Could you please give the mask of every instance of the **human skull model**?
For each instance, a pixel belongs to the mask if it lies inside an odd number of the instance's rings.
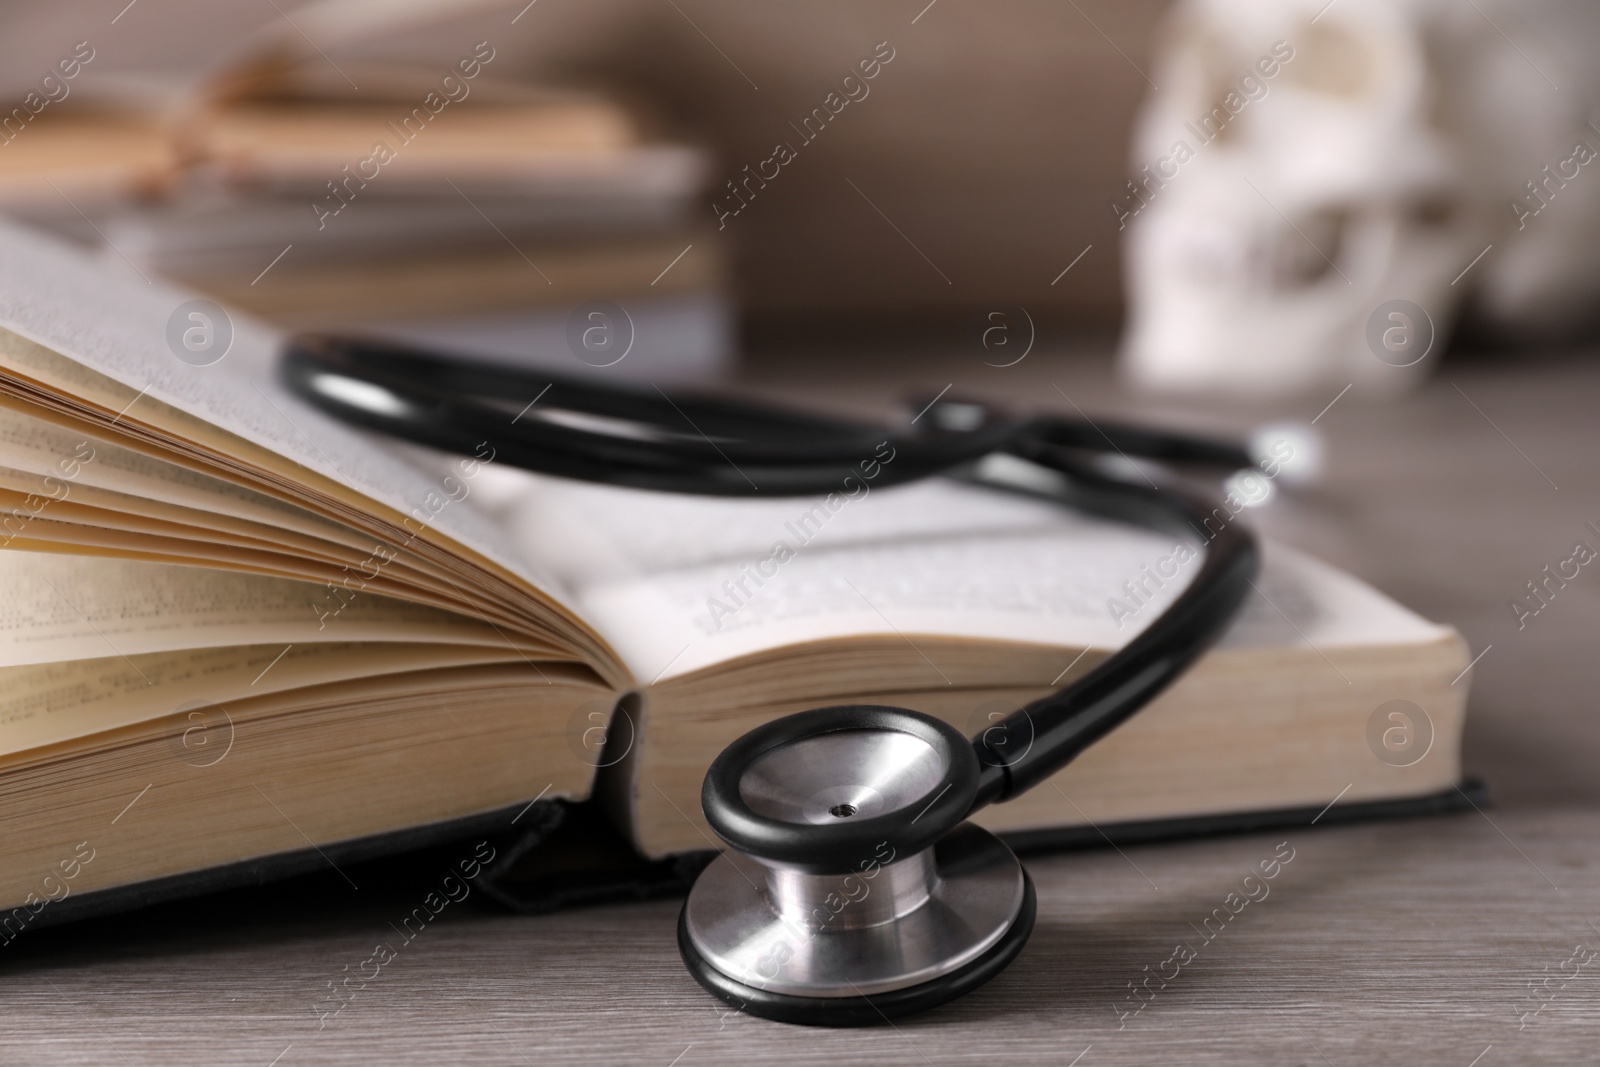
[[[1433,363],[1467,295],[1487,320],[1516,332],[1550,335],[1580,324],[1600,286],[1600,129],[1590,123],[1600,75],[1585,53],[1600,45],[1600,3],[1566,0],[1180,0],[1162,26],[1150,94],[1136,131],[1134,178],[1110,207],[1125,232],[1130,318],[1123,348],[1124,367],[1136,383],[1155,388],[1269,395],[1351,385],[1368,393],[1396,393],[1416,382]]]

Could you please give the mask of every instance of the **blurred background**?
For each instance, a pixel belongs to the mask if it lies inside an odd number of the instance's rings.
[[[769,0],[265,0],[221,5],[180,0],[0,4],[0,209],[93,246],[131,271],[164,276],[289,328],[363,327],[488,355],[654,379],[713,379],[748,361],[827,344],[970,351],[995,367],[1024,356],[1034,342],[1120,354],[1122,379],[1147,390],[1268,397],[1344,386],[1381,396],[1411,389],[1453,339],[1568,338],[1588,330],[1600,271],[1600,174],[1593,174],[1596,6],[1552,0],[1461,4],[1408,0],[1038,0],[773,3]]]

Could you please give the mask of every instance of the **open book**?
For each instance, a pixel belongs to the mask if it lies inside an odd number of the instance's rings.
[[[697,796],[706,765],[729,740],[769,717],[825,703],[890,703],[931,712],[974,735],[1024,702],[1080,675],[1159,613],[1185,580],[1198,547],[1071,513],[1039,500],[943,480],[879,491],[867,477],[823,499],[706,500],[569,483],[503,468],[487,440],[475,456],[435,456],[357,433],[299,402],[275,381],[276,336],[244,319],[209,324],[230,334],[226,357],[204,367],[178,355],[187,296],[26,231],[5,226],[0,238],[0,566],[8,596],[0,624],[0,909],[294,853],[551,798],[598,798],[646,856],[710,847]],[[1258,590],[1228,637],[1167,693],[1048,783],[979,817],[998,830],[1085,825],[1428,795],[1457,784],[1466,649],[1455,631],[1423,620],[1353,579],[1283,548],[1269,547]],[[1373,744],[1374,714],[1395,699],[1418,707],[1428,742],[1404,760]],[[508,423],[536,398],[506,397]],[[861,467],[894,463],[887,449]]]

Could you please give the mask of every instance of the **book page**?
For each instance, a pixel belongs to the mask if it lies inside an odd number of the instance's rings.
[[[941,479],[831,499],[728,500],[642,492],[543,479],[544,485],[507,510],[507,525],[524,546],[550,563],[642,681],[662,680],[796,642],[856,635],[890,635],[914,643],[920,634],[1111,650],[1123,645],[1167,607],[1198,570],[1203,546],[1141,528],[1097,519],[1046,501]],[[1234,645],[1312,644],[1320,646],[1434,639],[1443,631],[1354,579],[1283,548],[1270,547],[1263,570],[1225,642]]]
[[[366,546],[371,540],[330,519],[254,490],[146,455],[98,435],[80,434],[6,406],[0,406],[0,467],[34,476],[45,482],[35,492],[63,500],[87,488],[111,491],[161,503],[279,527],[353,546]]]
[[[7,594],[0,602],[0,667],[116,657],[238,645],[304,645],[358,642],[425,642],[507,648],[508,639],[486,623],[423,605],[372,594],[340,598],[321,584],[199,567],[103,558],[7,551],[0,553],[0,586]],[[516,646],[530,654],[551,651],[519,635]]]
[[[382,593],[455,608],[462,595],[460,587],[431,568],[419,569],[415,554],[387,551],[379,537],[253,489],[152,456],[99,434],[85,433],[7,406],[18,402],[6,396],[0,408],[0,548],[123,556],[238,569],[315,581],[347,582]],[[448,473],[449,457],[414,450],[427,457],[438,480]],[[464,605],[470,614],[479,607],[516,626],[515,618],[491,604]],[[364,573],[374,557],[389,560],[374,574]]]
[[[198,649],[125,657],[113,656],[63,663],[0,668],[0,766],[23,752],[36,757],[40,749],[79,742],[70,751],[80,751],[83,739],[94,737],[99,745],[114,745],[121,739],[110,732],[169,716],[173,721],[169,738],[179,746],[178,758],[197,754],[182,752],[191,710],[208,708],[192,721],[221,731],[210,739],[231,741],[241,713],[268,713],[287,704],[316,702],[314,687],[360,680],[364,699],[370,700],[400,688],[418,694],[451,685],[450,669],[499,664],[527,667],[511,652],[457,645],[339,643],[297,646],[285,651],[270,645]],[[551,666],[545,680],[567,678],[572,670]]]
[[[439,493],[433,479],[405,464],[380,444],[302,402],[279,383],[276,372],[280,335],[238,313],[230,317],[231,344],[220,361],[199,367],[175,356],[168,339],[169,321],[192,296],[9,222],[0,224],[0,362],[10,370],[120,417],[124,425],[148,424],[226,457],[258,449],[249,459],[271,467],[283,478],[354,501],[364,498],[392,510],[393,516],[426,515],[425,537],[441,536],[559,601],[559,591],[540,584],[541,568],[513,549],[495,527],[464,499],[441,508],[427,506]]]

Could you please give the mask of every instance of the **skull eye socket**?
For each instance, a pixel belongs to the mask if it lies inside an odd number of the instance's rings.
[[[1442,194],[1430,194],[1412,199],[1403,206],[1403,218],[1408,225],[1424,229],[1442,229],[1452,224],[1457,218],[1457,204],[1449,197]]]
[[[1281,230],[1272,266],[1273,281],[1281,288],[1301,288],[1317,283],[1335,271],[1335,265],[1340,257],[1344,234],[1349,220],[1349,213],[1342,209],[1325,209],[1314,213]]]

